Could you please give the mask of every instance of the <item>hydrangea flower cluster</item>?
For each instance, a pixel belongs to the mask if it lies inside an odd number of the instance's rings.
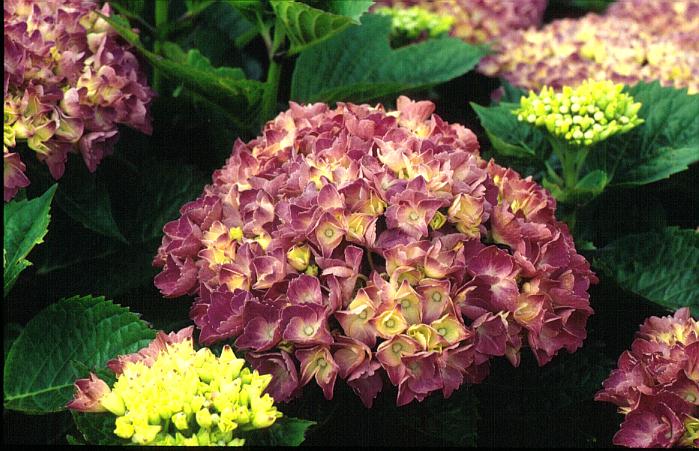
[[[627,132],[643,122],[637,115],[642,103],[635,102],[632,96],[622,92],[624,86],[610,81],[599,81],[587,80],[577,87],[565,86],[560,93],[549,87],[544,87],[538,95],[530,90],[529,97],[521,97],[520,108],[514,111],[520,121],[525,121],[538,127],[545,127],[552,135],[577,145],[589,146],[606,139],[613,135]]]
[[[119,357],[107,363],[117,377],[112,389],[92,372],[89,378],[75,381],[75,398],[68,404],[68,408],[84,412],[110,412],[115,415],[115,435],[139,445],[243,445],[245,439],[233,437],[236,431],[245,431],[270,427],[282,414],[276,410],[272,396],[263,393],[272,377],[244,368],[245,360],[236,357],[230,347],[225,345],[218,359],[207,347],[194,351],[192,337],[193,325],[176,333],[165,334],[160,331],[150,345],[134,354]]]
[[[641,327],[629,351],[625,351],[618,360],[618,366],[603,383],[604,388],[595,395],[595,400],[614,403],[625,418],[613,440],[613,444],[629,447],[649,447],[666,448],[676,446],[699,447],[699,323],[691,317],[689,308],[681,308],[673,316],[648,318]]]
[[[90,171],[94,171],[104,156],[110,153],[117,138],[117,124],[124,124],[148,134],[152,131],[147,107],[153,96],[134,54],[128,51],[114,30],[97,14],[110,15],[110,8],[107,3],[99,10],[96,2],[80,0],[59,0],[49,1],[12,0],[4,2],[4,200],[12,199],[19,188],[28,186],[29,180],[24,173],[26,169],[17,152],[11,151],[18,141],[25,142],[48,167],[55,180],[63,175],[68,152],[80,153]]]
[[[513,0],[509,1],[495,0],[442,0],[438,1],[424,0],[381,0],[377,2],[378,7],[387,6],[397,9],[418,6],[439,16],[453,18],[453,25],[451,29],[451,35],[475,44],[483,43],[498,39],[506,31],[525,28],[540,25],[547,5],[547,0]]]
[[[494,46],[494,53],[481,60],[479,70],[486,75],[503,77],[513,85],[529,89],[539,89],[546,85],[560,88],[565,85],[576,85],[588,78],[599,80],[609,79],[615,82],[630,85],[640,81],[659,80],[663,85],[689,89],[689,94],[699,92],[699,3],[695,0],[677,0],[643,1],[620,0],[614,3],[605,15],[589,14],[579,19],[561,19],[552,22],[540,29],[514,30],[503,36]]]
[[[437,37],[448,34],[451,29],[454,22],[453,17],[439,15],[429,11],[419,6],[408,7],[410,8],[381,7],[376,9],[375,13],[391,17],[392,21],[392,38],[394,41],[411,43],[420,40]]]
[[[515,367],[519,363],[521,347],[527,343],[542,366],[563,349],[574,352],[586,336],[586,321],[592,313],[587,288],[597,280],[585,259],[577,253],[566,225],[555,220],[555,199],[530,178],[522,179],[516,172],[480,158],[476,135],[461,125],[447,123],[434,113],[434,103],[399,97],[396,111],[386,112],[383,107],[339,103],[335,110],[322,103],[304,106],[295,104],[266,125],[261,136],[247,143],[238,140],[226,165],[218,170],[200,198],[181,207],[181,217],[165,225],[163,241],[153,264],[163,269],[154,282],[165,297],[197,296],[190,315],[201,330],[199,341],[206,344],[231,338],[258,371],[275,375],[268,390],[276,400],[288,400],[314,378],[329,400],[339,376],[370,406],[386,380],[398,388],[397,404],[403,405],[440,389],[447,397],[464,382],[477,383],[487,375],[490,357],[506,356]]]

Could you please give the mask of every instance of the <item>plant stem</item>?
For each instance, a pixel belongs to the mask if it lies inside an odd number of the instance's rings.
[[[168,20],[168,0],[155,0],[155,14],[156,40],[154,46],[154,50],[156,54],[160,54],[162,47],[162,42],[165,37],[163,32]],[[160,71],[156,68],[154,68],[153,79],[153,87],[157,92],[161,94],[161,76]]]
[[[236,48],[241,49],[247,46],[248,43],[257,36],[261,31],[256,28],[251,28],[248,32],[244,33],[236,38],[234,41]]]
[[[261,118],[263,122],[271,118],[274,114],[276,107],[278,90],[281,71],[281,65],[272,59],[269,65],[265,89],[263,94],[262,103],[262,111]]]
[[[366,251],[367,253],[367,257],[369,265],[372,271],[376,271],[375,263],[374,263],[371,251],[367,249]]]

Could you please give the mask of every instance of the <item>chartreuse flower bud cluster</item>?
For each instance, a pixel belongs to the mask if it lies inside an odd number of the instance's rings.
[[[572,144],[580,146],[590,146],[611,136],[629,131],[644,122],[637,114],[642,104],[635,101],[632,96],[623,92],[623,85],[607,81],[587,80],[577,87],[564,86],[561,92],[556,92],[550,87],[544,87],[539,94],[531,91],[528,97],[522,97],[520,107],[514,111],[520,121],[525,121],[538,127],[545,127],[551,134]]]
[[[413,40],[424,36],[429,37],[436,37],[448,34],[454,23],[453,17],[435,13],[418,6],[414,6],[409,8],[389,7],[381,7],[376,10],[377,14],[389,16],[392,18],[392,36],[409,40]]]
[[[244,445],[245,439],[236,436],[237,432],[269,427],[283,414],[275,408],[273,398],[263,392],[272,379],[272,375],[263,375],[244,367],[245,361],[236,357],[231,348],[226,345],[218,358],[207,348],[195,350],[190,336],[178,342],[163,334],[153,342],[162,341],[136,354],[116,359],[108,365],[117,372],[117,379],[111,389],[94,375],[76,383],[76,397],[69,407],[75,410],[90,411],[108,411],[115,415],[114,435],[140,445]],[[87,396],[95,401],[90,406],[84,402]]]

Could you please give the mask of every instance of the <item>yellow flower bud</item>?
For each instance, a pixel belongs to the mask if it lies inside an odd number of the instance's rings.
[[[103,407],[117,416],[122,416],[125,412],[125,407],[124,402],[120,395],[112,391],[107,394],[100,399],[100,403]]]
[[[129,439],[133,436],[134,432],[134,428],[129,419],[122,416],[118,416],[115,421],[115,426],[114,434],[121,438],[125,439]]]
[[[183,412],[178,412],[171,417],[172,422],[178,430],[184,430],[188,429],[188,422],[187,415]]]
[[[302,271],[306,270],[308,266],[310,261],[311,253],[310,248],[306,245],[292,247],[287,253],[287,261],[294,269],[298,271]]]

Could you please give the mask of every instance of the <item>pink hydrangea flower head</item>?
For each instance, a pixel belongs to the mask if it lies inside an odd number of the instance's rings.
[[[98,2],[84,0],[55,0],[51,1],[9,0],[4,5],[4,196],[6,202],[20,189],[29,184],[19,153],[11,151],[18,141],[26,143],[39,160],[47,164],[53,177],[57,179],[63,175],[68,153],[79,153],[92,173],[105,155],[109,155],[118,136],[117,125],[122,124],[150,134],[151,124],[148,108],[153,95],[135,56],[99,14],[108,16],[112,13],[108,3],[99,9]]]
[[[612,5],[604,15],[590,14],[578,19],[558,19],[539,29],[534,28],[514,30],[505,34],[493,46],[494,53],[480,61],[479,70],[486,75],[503,77],[513,85],[536,91],[547,85],[557,89],[567,85],[574,86],[587,79],[606,80],[632,85],[639,81],[659,80],[663,85],[689,89],[689,94],[699,92],[699,3],[695,0],[619,0]]]
[[[438,15],[451,18],[453,23],[450,34],[471,43],[477,44],[489,42],[497,39],[504,33],[511,30],[522,29],[541,24],[548,0],[441,0],[437,1],[429,0],[379,0],[375,8],[385,7],[406,8],[417,6]]]
[[[463,383],[478,383],[487,375],[490,358],[502,356],[518,366],[522,346],[529,346],[541,366],[551,360],[562,348],[574,353],[586,336],[586,321],[592,313],[587,290],[597,280],[585,259],[577,253],[567,227],[555,219],[555,199],[531,179],[481,158],[475,134],[461,125],[447,123],[434,113],[435,104],[399,97],[395,112],[376,106],[339,103],[335,109],[324,104],[300,105],[295,103],[264,126],[261,136],[247,143],[237,141],[226,164],[215,173],[199,198],[182,206],[179,218],[167,224],[154,265],[163,269],[154,281],[165,297],[196,296],[191,315],[203,344],[233,339],[255,368],[275,375],[268,390],[276,399],[287,400],[301,393],[301,387],[314,381],[330,400],[336,381],[344,380],[369,407],[385,383],[397,387],[399,405],[419,400],[440,389],[447,397]]]
[[[625,419],[614,439],[614,444],[629,447],[652,447],[699,446],[699,327],[699,323],[691,317],[689,308],[681,308],[673,316],[648,318],[641,327],[629,351],[625,351],[619,359],[618,366],[603,383],[603,389],[595,395],[595,400],[609,402],[618,406]]]

